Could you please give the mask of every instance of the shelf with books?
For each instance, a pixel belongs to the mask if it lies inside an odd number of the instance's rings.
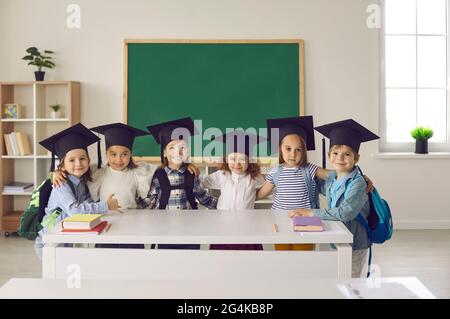
[[[0,82],[0,104],[2,108],[6,104],[18,104],[20,108],[20,118],[4,118],[3,113],[0,122],[0,150],[1,154],[0,169],[0,231],[4,231],[6,235],[16,231],[22,213],[27,206],[33,189],[48,177],[51,155],[39,145],[39,141],[80,121],[80,83],[69,81],[44,81],[40,82]],[[31,150],[20,153],[20,146],[17,154],[8,151],[5,134],[9,141],[11,133],[16,137],[18,132],[20,140],[26,135]],[[14,182],[33,182],[33,188],[22,192],[10,191],[4,191],[5,186]],[[50,105],[56,103],[61,104],[63,109],[62,118],[52,118]]]

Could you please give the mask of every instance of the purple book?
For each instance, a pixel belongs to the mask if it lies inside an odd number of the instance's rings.
[[[323,231],[323,225],[321,219],[318,217],[304,217],[298,216],[293,218],[293,221],[294,231],[301,231],[308,232]]]

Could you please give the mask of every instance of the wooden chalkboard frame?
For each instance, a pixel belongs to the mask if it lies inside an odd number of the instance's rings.
[[[283,44],[298,44],[299,48],[299,115],[301,116],[305,115],[305,77],[304,54],[304,39],[243,39],[217,39],[213,40],[199,39],[124,39],[123,56],[124,61],[123,68],[124,75],[123,88],[123,123],[128,123],[128,44],[171,43],[180,44],[184,43],[189,44],[195,43],[204,44],[212,44],[216,43],[223,44],[232,43],[247,44],[275,44],[279,43]],[[144,157],[140,157],[139,159],[157,163],[161,162],[159,156],[146,156]],[[206,159],[206,163],[211,163],[214,159]],[[273,161],[269,159],[261,159],[262,162]]]

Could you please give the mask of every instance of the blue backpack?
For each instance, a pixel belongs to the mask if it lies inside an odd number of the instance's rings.
[[[370,211],[367,220],[361,213],[357,215],[356,219],[366,230],[371,243],[381,244],[392,237],[393,229],[393,222],[391,212],[388,204],[379,194],[375,187],[368,195],[370,207]],[[372,255],[372,245],[369,249],[368,268],[367,278],[370,276],[370,270]],[[363,176],[362,170],[358,167],[359,172]]]
[[[378,191],[374,188],[372,192],[368,194],[370,207],[370,212],[367,218],[367,220],[362,214],[358,214],[356,220],[365,227],[368,233],[369,238],[372,243],[380,244],[388,240],[392,237],[393,229],[393,222],[391,212],[388,203],[379,195]],[[363,176],[363,173],[358,166],[358,169]]]

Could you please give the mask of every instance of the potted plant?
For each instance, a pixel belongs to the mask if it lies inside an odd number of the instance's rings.
[[[415,129],[411,131],[411,136],[416,140],[415,149],[415,153],[420,154],[427,154],[428,152],[428,139],[432,137],[433,133],[432,129],[423,127],[416,127]]]
[[[56,65],[51,61],[52,57],[48,55],[53,53],[55,52],[47,50],[44,50],[44,55],[40,53],[40,51],[35,47],[31,47],[26,50],[28,54],[21,59],[29,61],[28,65],[34,65],[38,67],[38,71],[34,71],[35,75],[36,81],[43,81],[45,73],[42,69],[43,68],[47,68],[51,69]]]
[[[56,104],[50,105],[50,107],[52,110],[50,113],[51,118],[56,119],[56,118],[60,118],[60,112],[59,112],[62,107],[62,105],[58,103],[54,103]]]

